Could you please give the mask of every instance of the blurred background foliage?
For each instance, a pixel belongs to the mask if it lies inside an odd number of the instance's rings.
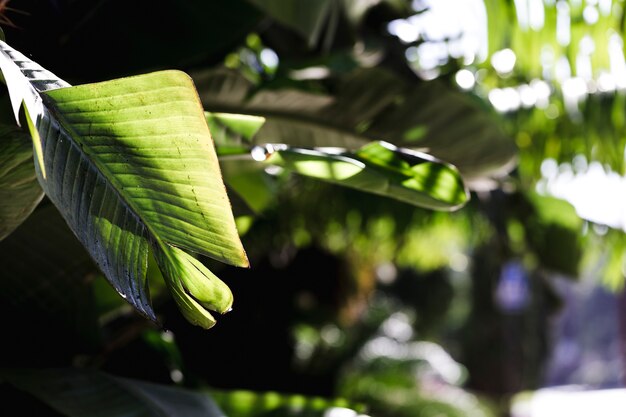
[[[218,389],[211,397],[231,416],[286,415],[308,407],[280,408],[294,399],[265,391],[345,398],[336,403],[312,402],[318,411],[336,405],[378,416],[505,416],[510,394],[542,386],[549,349],[549,318],[562,307],[552,278],[591,276],[617,292],[623,287],[626,260],[624,163],[626,66],[623,42],[626,7],[622,0],[438,0],[321,0],[298,2],[284,0],[156,1],[14,0],[0,10],[0,23],[10,44],[75,85],[170,67],[192,73],[205,106],[268,117],[259,138],[298,131],[301,115],[325,129],[337,128],[347,143],[355,137],[386,140],[424,150],[458,166],[471,190],[471,202],[455,213],[435,212],[248,162],[223,160],[223,171],[253,269],[241,271],[210,264],[235,292],[235,308],[210,332],[192,327],[179,316],[156,278],[152,292],[164,329],[156,328],[138,316],[112,291],[46,199],[17,232],[0,243],[0,321],[5,332],[0,367],[98,369],[118,376],[199,389]],[[47,400],[21,376],[4,376],[0,399],[23,405],[26,391],[56,410],[32,403],[41,412],[72,414]],[[99,396],[100,373],[49,376],[52,385],[67,378],[94,378],[93,398]],[[330,133],[317,129],[311,136],[297,136],[313,147]],[[595,195],[583,195],[585,175],[595,174]],[[354,74],[374,74],[351,90],[344,87]],[[325,109],[329,96],[346,106]],[[394,113],[383,110],[398,97]],[[0,120],[10,117],[3,107]]]

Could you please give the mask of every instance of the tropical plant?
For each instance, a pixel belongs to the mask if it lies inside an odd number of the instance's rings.
[[[147,292],[146,267],[149,254],[154,257],[182,312],[190,321],[207,328],[216,323],[207,309],[223,313],[230,309],[232,296],[222,282],[186,251],[197,253],[238,266],[249,265],[236,232],[211,140],[191,82],[183,73],[163,72],[99,83],[73,87],[2,42],[0,64],[17,124],[21,107],[31,134],[39,183],[116,290],[144,315],[155,320]],[[244,155],[306,175],[432,208],[452,209],[464,204],[468,196],[457,169],[425,154],[382,142],[361,145],[381,136],[402,146],[420,146],[457,163],[470,179],[500,172],[512,157],[511,147],[491,122],[473,117],[481,136],[459,141],[459,131],[446,132],[448,143],[437,140],[428,131],[440,132],[446,117],[433,117],[439,106],[452,104],[457,97],[429,84],[414,91],[384,72],[358,71],[341,82],[335,97],[284,90],[262,92],[249,97],[250,83],[231,71],[203,74],[199,82],[211,125],[223,127],[217,150],[226,157]],[[31,191],[18,210],[22,220],[31,212],[41,195]],[[437,99],[426,112],[413,112],[414,102],[426,95]],[[459,96],[455,111],[470,118],[474,109]],[[5,235],[20,222],[13,217],[5,222]],[[226,114],[243,113],[267,116],[267,120]],[[27,169],[20,175],[33,180]],[[475,151],[489,147],[489,153]]]
[[[412,349],[441,322],[451,324],[472,376],[498,359],[473,360],[492,339],[462,331],[497,319],[487,282],[499,280],[504,266],[518,261],[538,280],[532,291],[543,294],[542,279],[547,269],[576,275],[582,224],[567,204],[533,193],[544,157],[566,159],[582,149],[579,139],[555,149],[553,137],[579,131],[576,119],[545,119],[543,107],[506,113],[504,122],[491,108],[489,91],[530,83],[538,73],[532,29],[504,24],[515,9],[508,1],[485,1],[490,45],[484,61],[466,65],[450,56],[436,68],[425,68],[414,53],[432,40],[425,36],[407,43],[393,34],[392,25],[429,15],[422,2],[318,0],[297,7],[289,0],[235,0],[228,2],[151,2],[152,17],[147,19],[143,3],[46,2],[25,8],[31,15],[11,14],[8,43],[0,42],[0,67],[6,88],[0,96],[0,313],[20,314],[25,323],[44,322],[36,343],[9,344],[4,366],[26,368],[73,363],[83,370],[40,371],[19,369],[1,373],[5,397],[20,404],[27,392],[43,402],[31,405],[66,415],[117,415],[126,412],[176,416],[173,405],[190,407],[180,415],[217,415],[216,403],[228,416],[320,414],[335,406],[363,411],[356,402],[368,402],[381,415],[467,414],[478,398],[459,391],[464,378],[438,385],[469,400],[461,406],[425,393],[431,371],[423,358],[365,360],[359,355],[391,325],[385,319],[404,308],[418,334],[399,342],[403,349]],[[506,46],[517,52],[519,72],[501,77],[486,59]],[[324,396],[344,395],[351,401],[234,391],[230,389],[299,391]],[[478,81],[470,94],[459,91],[453,77],[464,66]],[[207,329],[235,303],[235,310],[208,333],[187,326],[169,306],[171,298],[187,321]],[[587,154],[618,162],[611,140],[605,146],[584,148]],[[19,340],[26,340],[29,331],[19,322],[6,324]],[[516,142],[523,150],[519,175],[507,177],[516,160]],[[137,381],[182,382],[196,392]],[[489,373],[496,393],[513,389]],[[132,361],[144,359],[151,370],[134,373]],[[560,94],[550,96],[550,108],[565,109]],[[71,350],[50,342],[65,338],[74,342]],[[431,77],[433,70],[443,76],[425,82],[415,74]],[[247,267],[250,257],[253,270],[236,270],[222,264]],[[145,317],[175,331],[163,333]],[[84,370],[93,367],[132,379]],[[310,385],[299,385],[298,375],[309,376]],[[42,342],[50,344],[46,352],[34,352]],[[73,81],[73,87],[42,67]],[[206,391],[205,381],[224,389]],[[619,98],[608,104],[617,115]],[[490,415],[482,407],[475,415]]]
[[[456,162],[469,180],[502,174],[500,167],[509,163],[513,151],[506,139],[489,119],[473,121],[481,132],[480,143],[462,150],[461,131],[450,130],[446,142],[436,141],[432,133],[446,124],[446,119],[412,111],[425,94],[441,101],[440,106],[453,104],[463,118],[481,114],[472,104],[439,85],[425,85],[416,90],[382,71],[358,70],[338,80],[338,86],[325,94],[313,94],[286,89],[249,94],[253,84],[231,70],[220,70],[196,76],[207,115],[203,112],[191,79],[181,72],[167,71],[73,87],[0,40],[0,67],[15,121],[28,127],[33,145],[27,141],[24,132],[3,122],[3,208],[2,229],[4,238],[29,217],[45,193],[114,289],[142,315],[156,321],[147,282],[161,274],[180,311],[192,323],[208,329],[216,323],[209,310],[225,314],[231,307],[233,298],[229,288],[192,254],[207,256],[237,266],[248,266],[218,167],[218,154],[226,172],[225,182],[253,209],[262,210],[254,185],[264,182],[265,166],[276,166],[311,177],[397,199],[418,206],[448,210],[463,206],[469,197],[457,168],[423,152],[423,148]],[[41,375],[17,378],[6,372],[3,378],[22,390],[31,379],[48,380]],[[51,405],[67,415],[85,412],[79,407]],[[216,154],[207,123],[216,134]],[[482,146],[494,149],[492,153],[475,152]],[[20,272],[31,276],[39,273],[36,268]],[[51,379],[61,383],[64,377],[58,374]],[[38,390],[25,389],[43,399]],[[449,144],[457,142],[457,155]]]

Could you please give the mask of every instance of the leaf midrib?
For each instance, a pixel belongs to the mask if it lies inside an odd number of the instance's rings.
[[[40,93],[45,107],[49,114],[49,117],[53,118],[59,124],[59,128],[64,135],[69,139],[71,144],[75,147],[82,156],[110,186],[117,198],[131,213],[148,231],[151,239],[159,243],[171,245],[171,244],[162,240],[155,231],[152,226],[143,219],[138,210],[133,204],[131,199],[127,199],[121,191],[125,187],[117,181],[115,176],[105,165],[100,163],[91,156],[94,156],[84,149],[92,150],[88,144],[79,142],[76,138],[80,136],[72,128],[55,106],[54,101],[46,93]]]

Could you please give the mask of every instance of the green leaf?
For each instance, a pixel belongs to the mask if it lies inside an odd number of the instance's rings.
[[[516,149],[512,138],[504,134],[492,116],[466,96],[438,82],[419,82],[411,85],[391,73],[378,69],[364,69],[356,70],[340,80],[335,94],[316,94],[291,89],[254,91],[253,85],[236,72],[222,69],[197,75],[197,81],[202,101],[207,111],[261,115],[268,119],[253,140],[257,144],[284,143],[290,146],[306,148],[325,147],[338,147],[354,150],[372,141],[384,140],[395,145],[424,152],[455,165],[467,181],[501,176],[509,172],[515,159]]]
[[[220,113],[206,113],[207,122],[214,138],[217,153],[220,158],[220,164],[225,181],[229,188],[237,193],[237,197],[244,201],[246,207],[257,213],[261,212],[273,203],[277,189],[275,180],[264,171],[264,165],[249,158],[253,139],[265,122],[265,118],[247,115]]]
[[[218,113],[212,113],[206,112],[205,114],[208,126],[213,136],[217,149],[219,155],[247,153],[250,145],[254,136],[265,123],[265,118],[256,116],[236,114]]]
[[[577,214],[573,206],[567,202],[556,198],[530,193],[527,196],[532,208],[531,214],[523,221],[529,245],[535,253],[544,267],[573,277],[577,277],[579,262],[583,253],[580,236],[583,225],[583,221]]]
[[[0,125],[0,240],[4,239],[30,215],[43,197],[43,192],[37,181],[32,156],[32,144],[27,134],[16,128]]]
[[[210,390],[211,396],[222,410],[230,417],[290,416],[322,417],[329,414],[330,410],[341,411],[341,415],[357,417],[357,411],[362,412],[364,407],[357,404],[351,404],[346,400],[340,398],[331,399],[273,392],[256,392],[240,390],[234,391],[226,391]]]
[[[356,152],[355,156],[373,168],[386,174],[390,179],[390,186],[393,190],[392,195],[406,197],[408,202],[414,201],[416,205],[427,206],[433,204],[432,208],[447,209],[457,208],[469,201],[469,194],[464,185],[460,174],[454,166],[447,164],[428,155],[407,149],[399,148],[384,142],[376,142],[364,146]],[[414,194],[404,193],[405,190],[414,191]]]
[[[233,133],[238,135],[250,143],[253,137],[263,125],[266,120],[262,117],[236,114],[216,113],[205,113],[209,126],[217,128],[222,127],[230,132],[228,139],[232,138]],[[213,139],[217,142],[217,138]]]
[[[57,411],[69,417],[117,417],[121,416],[162,417],[224,417],[224,413],[215,404],[208,395],[178,388],[115,377],[99,372],[93,371],[66,369],[56,370],[30,370],[6,371],[2,373],[3,379],[19,389],[32,395]]]
[[[62,80],[36,63],[31,61],[22,54],[0,40],[0,71],[8,90],[13,114],[17,124],[20,125],[19,108],[23,108],[28,127],[31,134],[35,154],[41,174],[45,178],[46,174],[43,159],[42,143],[34,122],[43,117],[44,109],[39,92],[57,88],[69,87],[68,83]]]
[[[58,85],[63,82],[51,81],[51,73],[40,74],[29,70],[34,64],[5,44],[0,42],[2,71],[12,75],[7,80],[10,92],[12,80],[18,80],[10,99],[25,103],[41,140],[43,164],[36,165],[44,191],[58,208],[74,232],[117,291],[147,317],[155,319],[150,303],[146,280],[147,253],[152,249],[169,286],[178,304],[196,312],[185,311],[187,318],[194,314],[207,318],[211,317],[205,306],[219,307],[221,313],[230,293],[208,270],[200,268],[185,251],[201,254],[237,266],[249,266],[238,235],[206,120],[191,79],[180,71],[167,71],[99,83],[45,91],[49,85]],[[196,282],[202,275],[211,283],[204,286]],[[215,320],[203,320],[206,328]],[[220,297],[210,303],[211,296]]]
[[[215,323],[215,318],[206,310],[213,310],[220,313],[225,313],[231,309],[233,297],[228,287],[197,260],[185,252],[171,245],[163,244],[155,251],[156,260],[165,277],[170,277],[166,282],[176,302],[184,316],[192,323],[205,328],[211,328]]]
[[[192,82],[185,73],[174,71],[164,71],[145,75],[51,91],[43,95],[46,106],[81,149],[94,168],[103,175],[123,201],[140,218],[155,239],[238,266],[247,266],[247,260],[235,229],[208,128]]]
[[[270,175],[264,170],[267,167],[257,161],[245,159],[224,157],[220,161],[225,181],[230,188],[236,193],[249,209],[256,213],[260,213],[275,202],[278,189],[278,183],[275,177]],[[249,153],[249,149],[244,150]]]
[[[321,148],[311,149],[291,148],[283,144],[249,150],[255,135],[263,126],[265,119],[251,116],[207,113],[209,124],[220,136],[218,149],[226,181],[246,202],[257,213],[269,205],[272,193],[261,164],[234,157],[232,156],[251,152],[253,157],[267,163],[280,166],[307,176],[397,199],[422,207],[451,210],[464,205],[469,198],[459,173],[453,166],[441,162],[425,154],[405,149],[399,149],[390,144],[382,142],[371,143],[352,153],[338,148],[328,149]]]
[[[388,143],[377,142],[366,145],[352,154],[344,150],[319,148],[313,149],[291,148],[283,144],[270,145],[263,151],[259,148],[253,149],[251,153],[268,152],[268,155],[252,155],[257,158],[265,158],[264,162],[292,170],[300,174],[400,200],[418,206],[442,210],[452,210],[465,204],[468,199],[468,194],[458,171],[452,166],[436,160],[428,155],[405,149],[399,149]],[[254,211],[259,212],[271,203],[272,189],[260,164],[242,159],[233,159],[232,155],[247,153],[257,131],[262,127],[264,119],[252,120],[253,128],[246,128],[251,116],[206,113],[208,120],[220,133],[222,146],[218,146],[218,154],[223,155],[221,162],[226,181],[246,202]],[[233,128],[226,128],[226,123],[233,123]],[[248,134],[244,136],[236,132],[243,130]]]
[[[334,152],[320,148],[314,150],[288,147],[283,145],[275,145],[275,151],[269,153],[266,162],[292,170],[302,175],[309,176],[352,188],[397,199],[417,206],[443,210],[451,210],[459,207],[466,203],[469,197],[459,173],[454,167],[436,160],[428,155],[396,147],[384,142],[376,142],[367,145],[354,152]],[[272,150],[274,146],[267,146]]]

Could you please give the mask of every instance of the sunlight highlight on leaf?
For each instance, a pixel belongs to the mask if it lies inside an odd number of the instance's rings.
[[[221,313],[229,309],[232,302],[231,291],[185,250],[211,257],[236,266],[248,267],[248,260],[239,238],[203,110],[191,79],[180,71],[166,71],[93,84],[72,87],[4,44],[0,42],[0,66],[12,92],[11,98],[16,112],[24,100],[29,122],[36,128],[32,135],[41,142],[40,163],[37,170],[42,187],[115,289],[141,313],[155,321],[146,281],[146,274],[149,246],[154,248],[160,266],[178,304],[184,309],[187,317],[203,317],[193,323],[207,327],[216,323],[206,309],[214,309]]]

